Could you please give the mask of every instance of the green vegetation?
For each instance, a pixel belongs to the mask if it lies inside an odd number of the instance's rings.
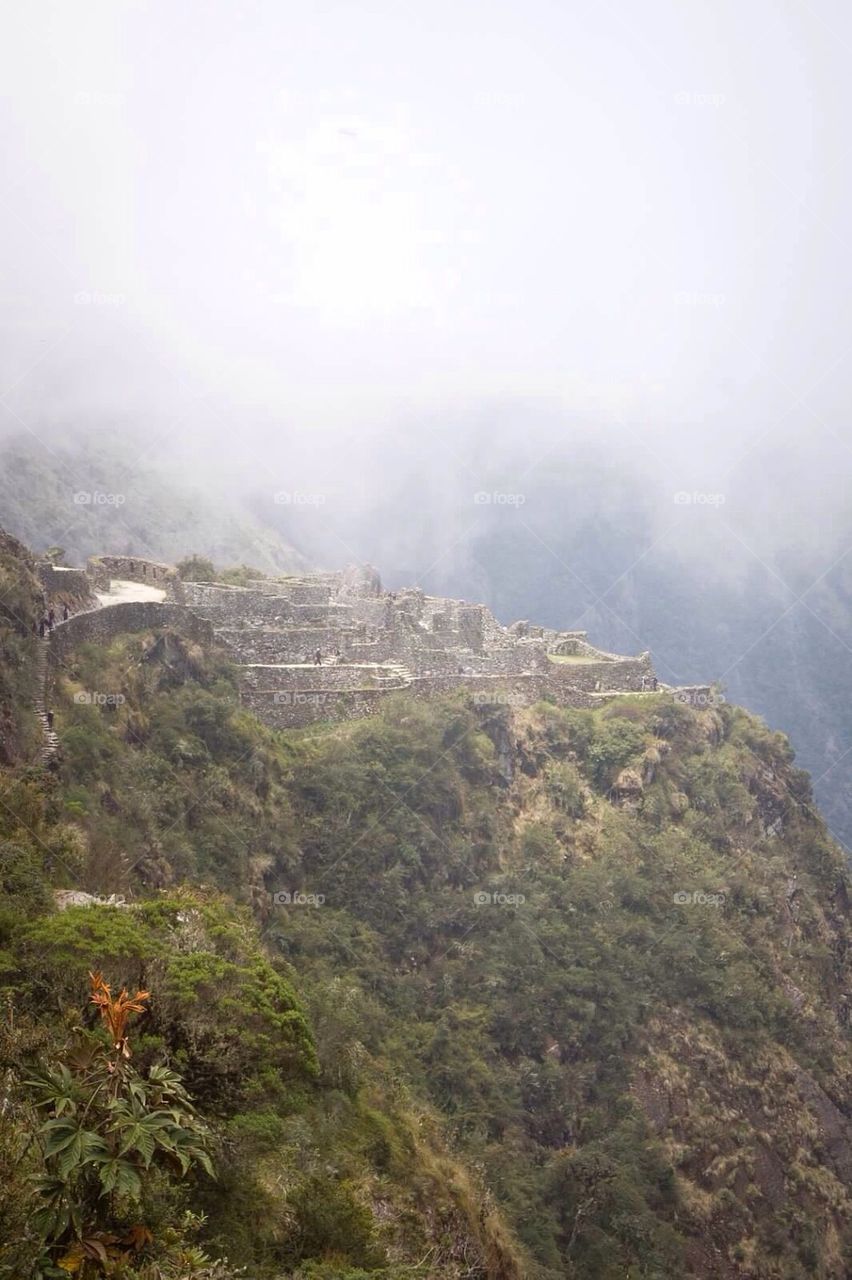
[[[255,568],[244,564],[218,570],[209,558],[194,554],[178,562],[176,567],[181,578],[186,581],[199,582],[218,582],[230,585],[245,586],[251,581],[265,578],[267,575]]]
[[[35,726],[29,712],[36,689],[35,657],[38,619],[42,616],[40,583],[35,575],[33,562],[21,545],[0,530],[0,764],[10,764],[20,756],[31,752],[36,742]]]
[[[82,1278],[120,1271],[127,1277],[137,1274],[132,1265],[134,1253],[158,1254],[167,1274],[180,1275],[180,1261],[173,1247],[164,1247],[169,1210],[169,1194],[176,1176],[185,1176],[195,1165],[214,1176],[208,1152],[209,1131],[197,1118],[179,1076],[162,1066],[154,1066],[143,1076],[130,1065],[129,1015],[142,1013],[150,993],[139,991],[131,998],[124,989],[115,995],[99,973],[91,976],[91,999],[103,1018],[103,1037],[82,1031],[62,1061],[25,1081],[36,1122],[31,1162],[39,1169],[31,1178],[40,1206],[29,1216],[28,1233],[44,1245],[34,1271],[38,1278],[72,1273]],[[210,1260],[198,1255],[200,1265]]]
[[[401,696],[370,720],[285,734],[270,732],[240,709],[228,663],[170,633],[127,636],[73,655],[53,702],[64,754],[58,778],[46,778],[22,755],[3,769],[0,839],[0,978],[8,1003],[0,1054],[11,1120],[0,1135],[0,1239],[17,1242],[0,1255],[0,1276],[28,1274],[45,1250],[33,1220],[38,1195],[31,1080],[75,1059],[91,970],[151,995],[135,1018],[133,1069],[146,1089],[167,1071],[181,1077],[216,1175],[154,1155],[147,1190],[146,1148],[124,1152],[140,1179],[143,1215],[96,1217],[97,1159],[72,1172],[89,1233],[150,1229],[128,1265],[168,1277],[175,1250],[187,1257],[181,1277],[225,1277],[244,1266],[253,1280],[529,1280],[704,1277],[726,1274],[789,1280],[844,1276],[852,1265],[852,1145],[844,1117],[852,1066],[844,997],[850,986],[849,880],[782,737],[731,706],[695,711],[659,694],[614,700],[593,710],[471,708],[461,697],[423,704]],[[126,895],[126,905],[52,906],[57,887]],[[80,687],[123,694],[108,706],[75,703]],[[103,1139],[110,1119],[99,1113],[88,1131]],[[64,1224],[51,1257],[74,1244]],[[83,1021],[82,1043],[92,1043],[94,1010]]]
[[[216,575],[216,569],[211,559],[194,554],[178,562],[176,567],[181,579],[194,582],[215,580]]]

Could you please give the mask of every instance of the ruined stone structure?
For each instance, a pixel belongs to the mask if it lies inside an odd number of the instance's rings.
[[[426,595],[417,587],[385,592],[376,570],[364,565],[339,572],[258,580],[242,588],[213,583],[182,583],[182,601],[189,610],[207,618],[241,672],[242,701],[270,726],[283,727],[368,715],[390,694],[405,690],[417,697],[430,697],[461,689],[482,703],[506,701],[525,706],[546,697],[561,705],[588,706],[612,694],[650,692],[658,685],[648,652],[632,658],[605,653],[591,646],[584,632],[562,632],[521,622],[504,628],[484,605]]]
[[[45,606],[60,609],[64,603],[75,609],[92,607],[96,602],[93,592],[94,583],[86,570],[57,566],[46,560],[36,562],[36,571],[43,589]]]
[[[176,595],[180,588],[180,579],[176,569],[172,566],[129,556],[105,556],[90,557],[85,572],[93,588],[99,590],[108,590],[111,580],[138,582],[163,589],[170,595]]]
[[[50,662],[59,667],[76,644],[126,631],[172,626],[199,640],[217,639],[239,669],[242,703],[273,728],[297,727],[321,720],[340,720],[370,715],[387,697],[400,690],[425,699],[461,689],[481,704],[529,705],[545,697],[561,705],[588,707],[616,694],[652,692],[658,685],[648,652],[632,658],[602,652],[590,644],[585,632],[552,630],[521,621],[504,628],[484,605],[431,596],[416,587],[386,592],[376,571],[369,566],[251,581],[245,586],[180,580],[174,568],[127,557],[96,557],[86,571],[93,588],[106,593],[118,583],[137,582],[163,591],[163,602],[126,600],[85,611],[57,628],[51,637]],[[691,702],[710,695],[710,688],[671,691]]]

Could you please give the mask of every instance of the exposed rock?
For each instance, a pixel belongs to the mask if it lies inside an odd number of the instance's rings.
[[[628,766],[618,774],[611,790],[611,798],[615,804],[624,807],[639,807],[644,789],[642,778],[637,769]]]
[[[70,907],[82,906],[87,907],[107,906],[114,907],[125,907],[129,905],[123,895],[112,894],[108,896],[95,895],[79,890],[64,890],[60,889],[54,891],[54,900],[58,910],[64,910]]]

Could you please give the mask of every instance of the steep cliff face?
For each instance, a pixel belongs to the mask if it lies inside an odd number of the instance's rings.
[[[659,703],[652,711],[632,700],[611,704],[593,729],[579,714],[545,709],[515,718],[510,730],[516,767],[506,798],[517,842],[535,850],[539,868],[515,865],[515,883],[537,886],[516,909],[532,955],[519,959],[516,976],[527,988],[525,1054],[535,1043],[545,1072],[560,1075],[576,1107],[552,1162],[578,1163],[584,1174],[569,1186],[570,1228],[560,1247],[594,1274],[610,1274],[596,1257],[601,1243],[625,1245],[615,1221],[627,1201],[616,1189],[627,1161],[606,1148],[632,1104],[647,1127],[642,1146],[661,1160],[656,1202],[645,1179],[638,1179],[659,1232],[653,1257],[664,1273],[713,1277],[848,1274],[852,1253],[845,1223],[852,1204],[852,1126],[849,1114],[850,925],[847,872],[812,806],[807,777],[794,769],[787,742],[734,708],[691,713]],[[675,1224],[680,1263],[666,1262],[664,1223]],[[527,914],[546,878],[559,900]],[[608,1115],[610,1138],[591,1135]],[[493,738],[505,757],[505,725]]]
[[[10,765],[31,750],[38,737],[38,728],[32,715],[32,705],[37,694],[38,676],[36,628],[41,612],[42,591],[36,572],[35,562],[25,547],[0,528],[0,763]]]
[[[423,705],[401,695],[371,721],[274,734],[238,705],[232,668],[214,648],[153,624],[149,632],[107,637],[68,654],[54,692],[62,754],[57,777],[42,778],[25,757],[3,771],[0,953],[20,1035],[36,1046],[60,1042],[92,968],[155,991],[140,1059],[177,1064],[219,1139],[220,1182],[192,1185],[187,1203],[208,1213],[207,1246],[262,1278],[493,1280],[624,1277],[846,1277],[852,1268],[852,1174],[849,879],[785,739],[733,706],[694,710],[661,694],[618,697],[594,709],[468,705],[461,695]],[[55,887],[123,895],[129,905],[50,910]],[[28,1195],[15,1160],[0,1148],[0,1169],[26,1222]],[[281,1054],[280,1027],[299,1028],[298,1053]],[[22,718],[27,708],[10,689],[6,700]]]

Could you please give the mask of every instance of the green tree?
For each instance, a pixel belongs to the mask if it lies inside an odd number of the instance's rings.
[[[178,562],[177,569],[181,579],[188,581],[213,581],[216,576],[215,566],[210,559],[194,554]]]

